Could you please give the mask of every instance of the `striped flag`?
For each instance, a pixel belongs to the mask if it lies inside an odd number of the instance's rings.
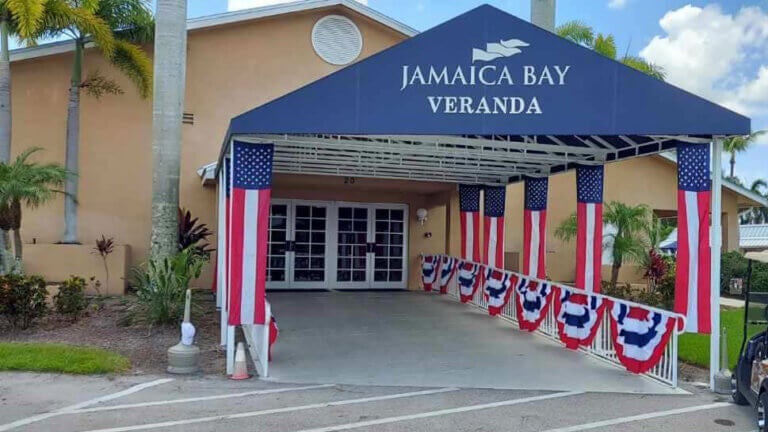
[[[480,261],[479,217],[480,197],[481,186],[477,185],[459,185],[460,214],[461,236],[461,257],[466,260],[471,261]]]
[[[545,249],[546,243],[546,214],[548,186],[548,178],[530,178],[525,180],[524,219],[523,274],[542,279],[546,277]]]
[[[711,281],[710,216],[711,185],[710,180],[710,149],[708,145],[680,143],[677,148],[678,156],[678,242],[675,299],[675,311],[687,317],[685,331],[690,332],[707,334],[711,332],[710,299]]]
[[[591,292],[600,292],[601,286],[602,240],[603,225],[602,221],[603,201],[603,184],[604,170],[603,166],[582,166],[577,168],[577,214],[576,287]]]
[[[253,144],[234,141],[231,165],[230,234],[229,249],[230,259],[229,308],[229,325],[255,324],[266,325],[265,310],[265,288],[268,226],[269,220],[274,146],[270,144]]]
[[[490,267],[502,269],[504,266],[504,221],[506,186],[490,186],[485,188],[484,193],[484,241],[485,245],[484,262]]]

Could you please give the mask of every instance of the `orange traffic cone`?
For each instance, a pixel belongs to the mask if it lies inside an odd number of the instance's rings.
[[[230,377],[230,379],[235,380],[241,380],[248,379],[251,377],[248,373],[247,362],[244,343],[240,341],[237,346],[235,357],[233,374]]]

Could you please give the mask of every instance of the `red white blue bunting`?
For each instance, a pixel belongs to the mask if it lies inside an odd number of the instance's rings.
[[[439,275],[439,286],[441,294],[447,294],[448,290],[448,285],[454,274],[456,270],[458,259],[445,255],[443,255],[440,260]]]
[[[524,331],[532,332],[538,329],[548,312],[552,299],[552,294],[553,290],[551,284],[545,282],[531,281],[527,278],[521,276],[516,286],[517,296],[517,300],[516,305],[519,328]]]
[[[462,303],[466,303],[472,300],[479,285],[482,266],[478,264],[467,261],[462,261],[459,266],[457,278],[460,294],[460,300]]]
[[[589,346],[593,341],[601,322],[606,303],[601,297],[592,295],[579,293],[565,287],[560,286],[555,311],[560,338],[568,349],[577,349],[581,346]]]
[[[485,273],[484,293],[487,303],[487,308],[490,315],[495,316],[500,314],[512,295],[513,291],[512,287],[514,276],[510,273],[500,270],[494,268],[488,267]]]
[[[422,258],[422,281],[424,290],[428,292],[433,290],[433,286],[437,279],[438,273],[437,264],[438,266],[438,257],[434,255],[423,255]]]
[[[618,358],[628,371],[639,374],[647,372],[658,363],[673,332],[674,332],[677,319],[640,306],[631,306],[619,301],[609,301],[611,305],[611,331],[615,350]]]

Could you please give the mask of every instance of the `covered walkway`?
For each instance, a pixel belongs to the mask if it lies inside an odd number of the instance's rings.
[[[632,374],[582,353],[563,349],[562,345],[535,334],[519,332],[509,321],[490,317],[481,309],[461,304],[448,296],[406,291],[333,292],[271,292],[269,298],[274,310],[279,310],[280,342],[274,346],[269,378],[282,382],[401,386],[449,387],[643,393],[672,393],[680,391],[645,377]]]

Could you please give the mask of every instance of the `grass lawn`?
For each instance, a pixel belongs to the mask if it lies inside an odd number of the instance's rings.
[[[126,372],[130,367],[130,361],[122,355],[98,348],[46,343],[0,343],[0,371],[19,371],[52,372],[75,374],[93,374]]]
[[[721,328],[726,328],[729,368],[733,370],[738,360],[738,356],[743,336],[743,317],[744,311],[742,307],[738,309],[722,309],[720,317],[721,323]],[[687,363],[707,368],[709,367],[710,344],[710,339],[709,335],[692,334],[682,334],[679,339],[679,359]],[[748,327],[748,335],[751,336],[760,331],[765,330],[765,326],[759,325],[753,325]]]

